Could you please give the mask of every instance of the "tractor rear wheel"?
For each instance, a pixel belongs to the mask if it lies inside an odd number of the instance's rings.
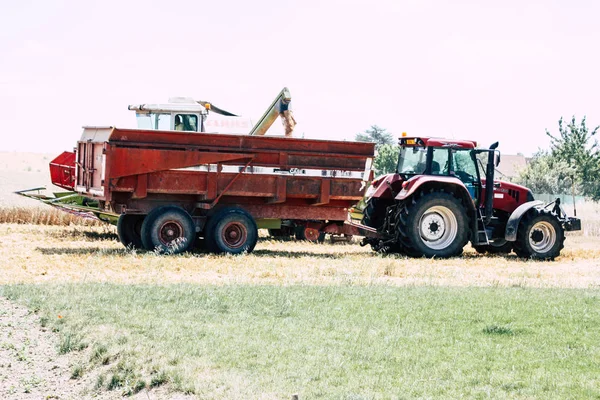
[[[127,248],[139,249],[143,248],[143,245],[141,237],[141,229],[145,216],[143,215],[133,215],[123,214],[119,216],[117,227],[117,232],[120,242]]]
[[[449,193],[438,191],[432,191],[428,193],[422,193],[415,198],[408,200],[409,204],[405,205],[399,216],[397,228],[402,239],[406,254],[412,256],[418,256],[446,258],[460,255],[469,238],[469,227],[467,213],[461,201]]]
[[[520,257],[537,259],[542,260],[552,260],[560,255],[560,251],[564,248],[565,233],[563,227],[554,214],[545,210],[533,209],[522,218],[517,233],[517,239],[514,243],[514,249],[516,254]]]
[[[194,242],[196,238],[196,231],[194,221],[187,211],[177,206],[164,206],[155,209],[149,213],[142,224],[141,237],[144,248],[148,250],[157,250],[160,252],[175,254],[181,253],[193,248]]]
[[[502,239],[491,240],[489,245],[478,245],[473,248],[479,253],[483,254],[487,253],[492,254],[508,254],[512,251],[513,247],[513,243]]]
[[[373,228],[378,229],[382,226],[385,220],[385,208],[383,202],[378,198],[370,198],[367,202],[366,206],[363,211],[363,215],[362,224]]]
[[[220,210],[209,219],[205,229],[206,248],[213,253],[222,253],[239,254],[245,252],[251,252],[254,248],[258,239],[258,231],[256,223],[251,215],[242,209],[233,207],[228,207]]]

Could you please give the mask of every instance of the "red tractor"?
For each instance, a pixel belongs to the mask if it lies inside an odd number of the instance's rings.
[[[376,230],[377,234],[366,237],[361,244],[370,244],[375,251],[403,253],[414,257],[451,257],[460,255],[469,240],[477,251],[483,253],[509,253],[514,250],[519,257],[540,259],[555,259],[564,246],[565,231],[581,230],[581,223],[579,219],[567,216],[560,204],[560,198],[548,204],[534,200],[532,192],[528,188],[508,182],[494,181],[494,172],[501,159],[495,142],[489,149],[478,149],[475,141],[401,137],[397,172],[378,177],[366,193],[362,224]]]

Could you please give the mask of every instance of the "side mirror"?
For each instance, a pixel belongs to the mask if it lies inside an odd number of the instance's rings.
[[[497,155],[495,163],[495,166],[498,167],[501,161],[501,155],[500,151],[496,151]]]

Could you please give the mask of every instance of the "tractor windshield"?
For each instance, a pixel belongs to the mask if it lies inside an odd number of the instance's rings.
[[[399,156],[398,167],[397,171],[401,174],[423,174],[426,169],[426,160],[427,152],[425,147],[414,147],[401,147]]]

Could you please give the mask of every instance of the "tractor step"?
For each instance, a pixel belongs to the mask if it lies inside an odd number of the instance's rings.
[[[478,244],[483,245],[489,245],[489,239],[486,231],[484,230],[477,232],[478,236]]]
[[[490,244],[488,235],[483,222],[483,215],[481,209],[478,210],[479,217],[477,223],[478,230],[477,233],[477,243],[480,245],[488,245]]]

